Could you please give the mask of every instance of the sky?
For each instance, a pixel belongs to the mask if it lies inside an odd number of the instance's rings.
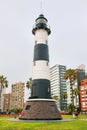
[[[32,28],[35,22],[35,20],[42,12],[44,15],[48,20],[48,22],[51,28],[51,34],[48,38],[50,62],[50,67],[54,66],[56,64],[64,65],[68,68],[78,68],[76,67],[82,64],[86,65],[85,66],[86,71],[87,69],[87,0],[4,0],[0,0],[0,75],[4,75],[7,79],[9,82],[9,87],[10,87],[12,83],[18,82],[20,81],[25,82],[29,79],[28,78],[32,76],[32,63],[33,59],[34,41],[34,36],[32,33]]]

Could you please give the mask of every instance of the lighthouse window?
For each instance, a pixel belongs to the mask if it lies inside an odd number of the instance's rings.
[[[48,65],[48,60],[46,63],[47,67]]]
[[[37,23],[46,23],[46,20],[44,19],[39,19],[38,18]]]
[[[50,89],[48,87],[48,92],[50,92]]]
[[[35,39],[35,44],[37,44],[37,41]]]
[[[48,44],[48,41],[46,39],[46,44]]]

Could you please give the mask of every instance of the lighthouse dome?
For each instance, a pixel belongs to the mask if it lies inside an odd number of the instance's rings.
[[[48,20],[45,18],[43,14],[40,14],[38,18],[36,19],[36,23],[43,23],[47,24]]]

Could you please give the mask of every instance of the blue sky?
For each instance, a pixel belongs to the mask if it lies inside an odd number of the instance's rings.
[[[41,0],[0,0],[0,75],[2,75],[6,76],[9,82],[9,85],[16,82],[21,81],[26,82],[29,76],[30,78],[32,74],[33,47],[34,49],[34,37],[32,33],[32,28],[36,18],[40,15],[42,11],[40,6]],[[49,24],[51,28],[52,33],[49,37],[49,42],[48,40],[49,45],[50,67],[51,67],[56,64],[65,65],[69,68],[77,68],[80,64],[84,64],[86,67],[86,71],[87,69],[87,17],[87,0],[42,0],[43,2],[43,12],[44,16],[48,19]]]

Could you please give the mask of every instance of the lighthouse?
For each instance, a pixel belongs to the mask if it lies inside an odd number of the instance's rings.
[[[34,52],[33,59],[32,76],[31,94],[31,96],[26,102],[24,107],[22,117],[21,115],[20,119],[29,120],[51,120],[55,119],[56,120],[60,120],[62,119],[60,114],[58,110],[54,99],[51,98],[50,83],[50,77],[49,60],[49,56],[48,41],[48,37],[51,33],[51,32],[50,28],[48,24],[48,20],[45,18],[43,14],[40,14],[38,18],[35,21],[35,23],[33,27],[32,32],[34,36]]]
[[[49,21],[43,16],[45,15],[41,14],[36,20],[35,22],[35,26],[33,28],[32,33],[33,33],[35,37],[34,48],[33,66],[32,79],[32,84],[31,97],[34,98],[38,98],[49,99],[51,98],[50,89],[50,80],[49,65],[49,58],[48,43],[48,35],[50,35],[51,31],[49,27],[47,22]]]

